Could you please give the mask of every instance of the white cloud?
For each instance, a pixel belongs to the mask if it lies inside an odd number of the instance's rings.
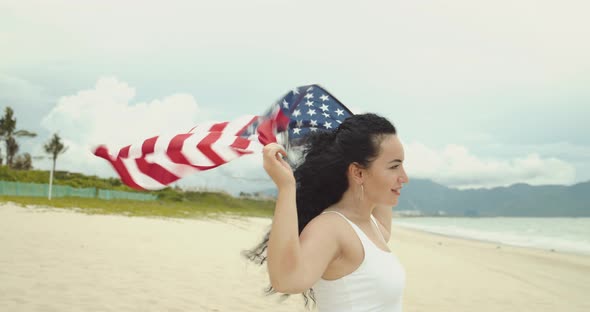
[[[99,79],[92,89],[82,90],[73,95],[61,97],[57,104],[43,120],[42,124],[50,133],[58,132],[69,149],[58,161],[57,169],[106,176],[116,176],[115,172],[106,161],[93,155],[90,149],[99,144],[106,144],[113,155],[122,147],[141,142],[146,139],[158,135],[185,133],[200,122],[209,121],[208,116],[197,104],[191,95],[183,94],[176,94],[146,102],[133,102],[136,92],[134,88],[114,77],[105,77]],[[178,182],[180,186],[188,188],[204,188],[212,190],[225,190],[235,194],[241,191],[254,191],[272,187],[272,183],[266,176],[263,169],[260,154],[255,154],[242,157],[216,169],[197,173]]]
[[[517,183],[527,183],[532,185],[555,184],[571,184],[575,182],[575,168],[571,164],[556,158],[543,158],[534,152],[523,156],[510,159],[504,159],[483,158],[472,154],[466,147],[458,145],[447,145],[441,149],[434,149],[419,143],[415,142],[405,145],[407,169],[409,177],[428,178],[447,186],[461,188],[473,188],[505,186]]]
[[[111,151],[115,151],[127,145],[141,142],[146,139],[157,135],[172,134],[187,132],[200,121],[206,120],[207,114],[201,110],[192,96],[187,94],[174,94],[161,99],[156,99],[146,102],[132,102],[136,91],[125,83],[113,77],[105,77],[98,80],[94,88],[80,91],[76,94],[60,98],[56,105],[42,121],[42,126],[52,133],[57,132],[71,149],[63,156],[63,161],[69,165],[62,165],[63,169],[98,174],[105,174],[104,167],[97,164],[107,163],[91,154],[91,148],[100,144],[106,144]]]
[[[504,156],[512,154],[522,154],[533,151],[537,153],[563,159],[567,159],[572,162],[586,162],[590,157],[590,146],[575,144],[565,141],[555,142],[540,144],[516,144],[504,145],[491,142],[485,146],[485,151],[494,152],[499,155]]]

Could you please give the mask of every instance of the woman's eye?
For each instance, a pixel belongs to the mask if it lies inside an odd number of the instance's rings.
[[[399,167],[399,165],[396,165],[390,168],[391,169],[395,169]]]

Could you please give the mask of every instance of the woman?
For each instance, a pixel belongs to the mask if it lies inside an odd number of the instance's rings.
[[[387,247],[392,219],[391,207],[397,204],[402,185],[409,181],[403,167],[404,152],[393,125],[384,118],[371,113],[349,117],[333,132],[315,133],[308,138],[303,161],[293,172],[283,158],[286,154],[282,147],[274,143],[263,148],[263,167],[279,189],[271,230],[263,242],[247,255],[262,264],[266,259],[272,290],[287,294],[304,293],[307,302],[307,293],[312,295],[320,312],[341,311],[401,311],[401,299],[406,274],[397,259]],[[266,249],[266,258],[262,255]]]

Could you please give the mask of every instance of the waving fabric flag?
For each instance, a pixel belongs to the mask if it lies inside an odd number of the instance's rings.
[[[144,190],[156,190],[161,189],[180,179],[196,172],[215,168],[243,155],[254,153],[263,145],[276,141],[277,134],[282,133],[287,135],[289,144],[295,147],[309,132],[335,130],[340,122],[353,114],[345,106],[320,86],[312,85],[295,88],[289,92],[270,108],[268,112],[261,116],[244,116],[230,122],[206,123],[196,126],[187,133],[170,136],[154,136],[138,144],[124,147],[115,155],[110,154],[108,148],[103,145],[96,147],[93,152],[97,156],[109,161],[120,177],[123,183],[135,189]]]

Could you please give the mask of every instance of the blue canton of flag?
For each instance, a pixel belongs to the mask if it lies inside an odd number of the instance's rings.
[[[288,128],[283,130],[287,130],[289,142],[292,143],[312,132],[321,131],[335,131],[341,122],[348,117],[354,115],[351,111],[327,91],[318,85],[310,85],[296,88],[289,92],[277,103],[280,107],[282,113],[289,118]]]

